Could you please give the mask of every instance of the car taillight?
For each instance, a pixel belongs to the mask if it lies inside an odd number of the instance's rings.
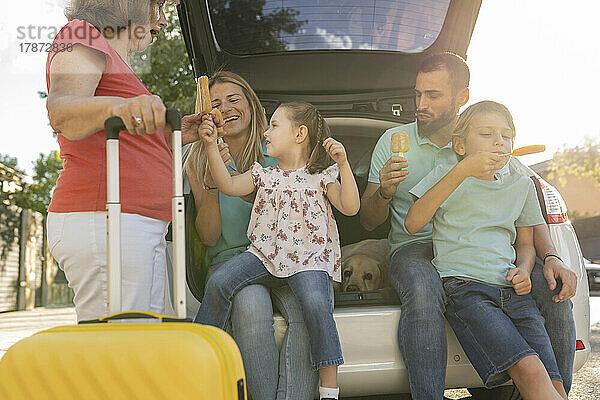
[[[585,348],[585,346],[581,340],[577,340],[576,343],[576,350],[584,350]]]
[[[568,219],[567,214],[567,207],[562,197],[558,191],[541,178],[537,178],[540,185],[546,208],[547,218],[548,224],[555,224],[567,222]]]

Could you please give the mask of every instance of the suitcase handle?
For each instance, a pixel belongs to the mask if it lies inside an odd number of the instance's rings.
[[[120,117],[115,116],[107,119],[104,125],[107,140],[110,139],[119,139],[119,132],[126,130],[126,126],[125,125]],[[166,121],[169,126],[174,130],[181,130],[181,116],[178,110],[170,108],[166,110]]]
[[[122,312],[102,317],[97,319],[82,321],[78,324],[102,323],[106,323],[109,321],[121,320],[136,319],[149,319],[149,318],[162,320],[162,322],[192,322],[191,318],[176,318],[162,315],[150,312],[136,311],[131,311],[127,312]]]
[[[111,117],[106,120],[104,125],[106,136],[107,196],[107,276],[108,306],[109,314],[115,314],[121,311],[121,258],[120,217],[121,209],[119,189],[119,133],[127,128],[120,117]],[[172,129],[172,134],[170,135],[174,178],[172,205],[173,257],[175,310],[178,317],[182,319],[186,317],[185,293],[185,226],[183,188],[182,180],[183,174],[181,161],[182,157],[181,139],[181,115],[176,109],[166,109],[166,121]]]

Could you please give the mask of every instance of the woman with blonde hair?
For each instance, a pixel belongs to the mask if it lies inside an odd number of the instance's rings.
[[[106,142],[103,125],[107,117],[118,116],[123,120],[129,132],[120,136],[120,177],[122,249],[122,309],[163,313],[166,269],[165,235],[171,216],[172,158],[169,142],[170,135],[165,122],[165,107],[158,96],[153,96],[133,72],[129,63],[131,53],[143,51],[167,23],[163,10],[164,0],[72,0],[65,13],[69,21],[56,36],[47,58],[46,73],[48,92],[47,108],[51,125],[58,134],[61,157],[64,161],[50,205],[47,222],[50,251],[63,270],[75,295],[74,300],[78,321],[91,320],[107,314],[106,256]],[[182,122],[183,144],[197,141],[200,116],[185,116]]]
[[[286,286],[270,291],[263,285],[250,285],[241,290],[233,299],[231,318],[233,336],[239,346],[244,363],[249,393],[255,400],[286,399],[312,399],[316,391],[318,376],[311,368],[309,339],[300,306],[291,290]],[[197,212],[195,224],[200,239],[207,247],[212,272],[230,258],[245,251],[250,243],[246,234],[252,209],[253,195],[245,198],[231,197],[219,192],[207,167],[207,159],[203,143],[199,141],[193,144],[187,159],[185,167],[194,196]],[[243,78],[233,72],[219,71],[209,79],[212,106],[219,109],[223,115],[225,135],[218,146],[222,157],[232,175],[244,173],[256,162],[268,167],[277,164],[277,159],[263,155],[265,151],[263,135],[268,126],[264,111],[256,94]],[[270,294],[288,324],[280,354],[275,343],[273,324],[273,308]]]

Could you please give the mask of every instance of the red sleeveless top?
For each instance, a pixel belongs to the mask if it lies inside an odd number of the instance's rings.
[[[120,191],[122,212],[136,214],[162,220],[171,220],[172,172],[172,156],[168,144],[169,132],[161,132],[140,136],[123,132],[120,136]],[[59,134],[58,139],[63,166],[58,179],[48,211],[57,213],[95,211],[104,211],[106,207],[106,139],[104,129],[81,140],[70,140]],[[106,68],[93,96],[115,96],[125,98],[131,98],[151,93],[98,30],[86,21],[72,20],[63,27],[54,40],[54,49],[63,49],[69,44],[80,44],[104,53],[106,60]],[[50,52],[47,59],[46,72],[47,85],[49,90],[49,79],[50,65],[56,52]]]

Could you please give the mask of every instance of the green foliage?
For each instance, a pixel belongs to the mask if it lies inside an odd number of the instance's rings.
[[[563,149],[555,153],[549,167],[549,179],[557,178],[564,183],[564,178],[568,175],[572,175],[591,178],[595,181],[596,185],[600,186],[600,141],[587,137],[583,145]]]
[[[167,2],[165,9],[168,25],[155,39],[145,52],[131,55],[132,68],[152,93],[160,96],[167,107],[176,108],[184,115],[193,113],[195,106],[196,83],[187,53],[175,7]],[[285,45],[279,38],[281,32],[295,33],[306,22],[294,20],[299,12],[289,8],[284,8],[268,14],[263,14],[264,0],[218,0],[210,2],[213,25],[217,36],[221,38],[223,47],[234,53],[238,52],[247,53],[248,49],[240,42],[239,32],[233,35],[227,32],[232,27],[239,27],[245,32],[252,32],[252,41],[257,43],[252,52],[284,50]]]
[[[34,173],[31,184],[25,182],[21,182],[22,190],[14,193],[2,193],[2,201],[8,205],[8,204],[22,208],[37,211],[43,214],[47,214],[47,208],[50,202],[52,190],[56,184],[60,170],[62,169],[62,162],[57,151],[52,151],[45,155],[41,153],[35,162],[34,169]],[[17,164],[17,159],[6,155],[0,155],[0,162],[15,169],[23,175],[25,175],[23,171],[16,168]]]
[[[21,198],[17,202],[20,207],[34,210],[46,215],[51,198],[52,191],[55,186],[61,169],[63,164],[58,151],[52,151],[46,155],[40,153],[39,157],[35,162],[34,168],[33,183],[25,185],[24,190],[19,194]]]
[[[18,209],[15,205],[15,193],[9,192],[3,192],[2,181],[14,182],[21,186],[24,172],[17,168],[17,158],[8,155],[0,154],[0,162],[9,169],[2,168],[0,171],[0,260],[1,261],[6,259],[6,255],[16,240],[16,234],[20,221],[20,216]]]
[[[133,69],[148,88],[152,94],[160,96],[166,107],[179,109],[183,116],[194,112],[195,102],[196,84],[190,63],[188,59],[184,42],[174,6],[167,3],[165,7],[165,12],[168,22],[168,27],[162,30],[145,52],[132,55],[131,62]]]

